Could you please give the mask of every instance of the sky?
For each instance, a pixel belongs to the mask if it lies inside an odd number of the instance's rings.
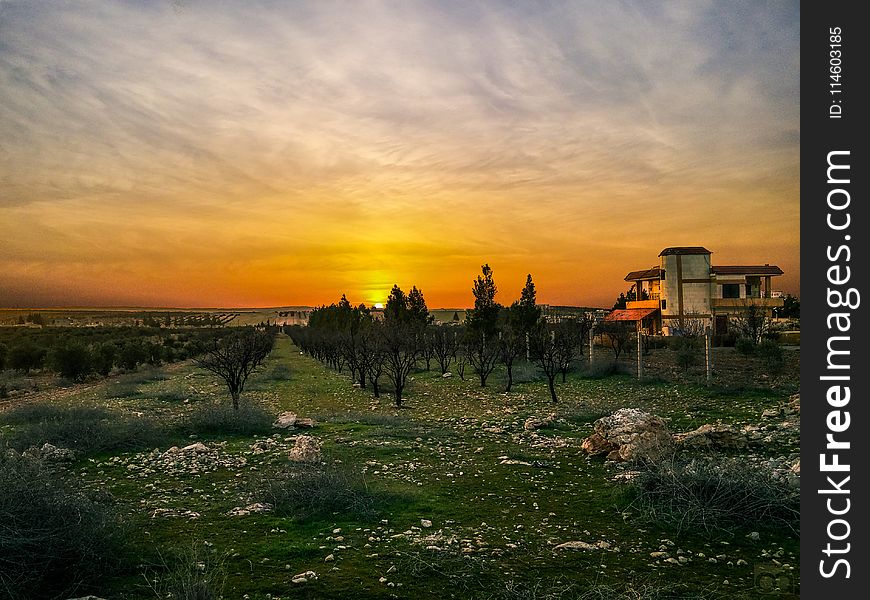
[[[87,306],[263,307],[331,303],[345,293],[353,302],[382,303],[393,284],[421,288],[431,308],[472,305],[471,284],[484,262],[492,266],[502,304],[518,298],[528,272],[534,277],[540,303],[610,307],[628,272],[658,265],[658,253],[667,246],[702,245],[713,251],[713,264],[777,264],[786,272],[773,287],[799,295],[799,3],[795,1],[570,1],[564,2],[448,1],[165,2],[0,0],[0,306]]]

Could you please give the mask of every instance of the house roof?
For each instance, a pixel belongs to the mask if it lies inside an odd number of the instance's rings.
[[[674,255],[692,255],[711,254],[711,252],[704,247],[696,246],[691,247],[669,247],[662,250],[659,256]]]
[[[658,279],[660,278],[660,267],[654,267],[649,269],[629,272],[624,279],[626,281],[649,280]]]
[[[733,265],[729,266],[715,266],[711,267],[712,273],[716,275],[760,275],[771,276],[782,275],[783,271],[776,265]]]
[[[659,308],[634,308],[632,309],[616,309],[610,312],[604,319],[604,321],[638,321],[646,318],[657,312]]]

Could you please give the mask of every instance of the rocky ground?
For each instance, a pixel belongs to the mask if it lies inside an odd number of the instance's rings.
[[[799,485],[799,397],[763,391],[721,394],[696,385],[658,383],[642,384],[624,376],[590,381],[574,377],[559,387],[562,402],[552,406],[542,382],[520,382],[511,394],[499,392],[497,378],[484,390],[471,381],[418,372],[409,389],[408,409],[392,410],[387,397],[376,402],[367,390],[354,389],[346,378],[302,356],[283,337],[272,360],[290,365],[290,380],[254,382],[244,400],[269,407],[278,420],[271,435],[197,438],[145,451],[74,457],[55,447],[33,449],[76,473],[89,487],[108,492],[135,528],[130,541],[146,555],[191,540],[221,557],[227,575],[224,598],[356,597],[439,598],[533,597],[507,594],[511,589],[576,594],[593,586],[625,586],[627,581],[665,588],[679,584],[693,590],[739,598],[756,598],[758,569],[776,569],[797,579],[798,541],[796,533],[763,527],[711,534],[668,530],[625,508],[624,489],[637,458],[657,460],[676,451],[717,452],[741,456]],[[276,515],[271,505],[257,496],[255,485],[296,464],[347,468],[362,477],[370,489],[389,495],[373,518],[334,514],[306,521]],[[88,387],[72,400],[109,402],[127,412],[173,418],[222,389],[189,366],[164,379],[146,383],[137,398],[107,400],[104,389]],[[160,575],[143,560],[143,571],[109,581],[108,598],[154,597],[142,580],[142,572]],[[178,391],[172,403],[158,400],[167,389]]]

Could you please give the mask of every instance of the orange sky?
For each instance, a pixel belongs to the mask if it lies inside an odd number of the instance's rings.
[[[702,245],[713,251],[713,264],[778,264],[785,272],[774,288],[799,294],[799,13],[788,3],[639,6],[632,4],[569,3],[535,11],[496,2],[481,6],[377,3],[364,9],[326,2],[287,6],[280,2],[214,11],[194,1],[179,6],[72,4],[45,10],[37,3],[14,3],[0,11],[0,252],[0,306],[274,306],[329,303],[345,292],[353,302],[382,302],[392,285],[421,287],[431,308],[469,306],[471,281],[485,261],[492,265],[503,303],[517,298],[527,272],[533,273],[541,303],[608,306],[623,289],[626,272],[655,265],[665,246]]]

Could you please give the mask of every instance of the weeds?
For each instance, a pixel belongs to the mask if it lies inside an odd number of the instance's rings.
[[[46,443],[85,454],[112,451],[139,450],[161,445],[168,437],[165,429],[150,419],[123,416],[104,408],[89,406],[59,406],[35,403],[21,406],[4,413],[0,421],[16,426],[7,434],[9,445],[20,451],[33,446],[39,447]]]
[[[672,459],[656,465],[650,465],[630,482],[634,496],[631,505],[652,520],[677,530],[703,531],[710,534],[716,531],[731,532],[736,528],[766,525],[772,527],[786,526],[796,533],[799,527],[800,491],[767,469],[751,465],[739,458],[706,457],[687,460]]]
[[[274,415],[263,407],[249,403],[242,404],[237,411],[228,403],[203,402],[197,405],[184,424],[183,428],[193,434],[214,436],[227,435],[248,435],[265,434],[271,432]]]
[[[260,483],[257,493],[261,501],[273,505],[277,515],[293,517],[302,520],[320,517],[328,517],[334,514],[351,515],[365,519],[375,517],[384,498],[369,490],[365,481],[360,475],[331,467],[309,466],[300,466],[264,481]]]
[[[60,593],[73,591],[83,584],[95,580],[112,568],[114,551],[118,542],[117,520],[106,507],[90,498],[76,486],[75,482],[50,469],[40,460],[0,449],[0,514],[2,518],[0,529],[0,596],[12,599],[52,597]]]
[[[170,598],[174,600],[217,600],[222,597],[226,581],[226,556],[218,553],[211,547],[200,541],[193,541],[190,545],[174,551],[168,561],[159,553],[160,564],[156,565],[156,573],[147,572],[143,574],[149,588],[158,599]]]

